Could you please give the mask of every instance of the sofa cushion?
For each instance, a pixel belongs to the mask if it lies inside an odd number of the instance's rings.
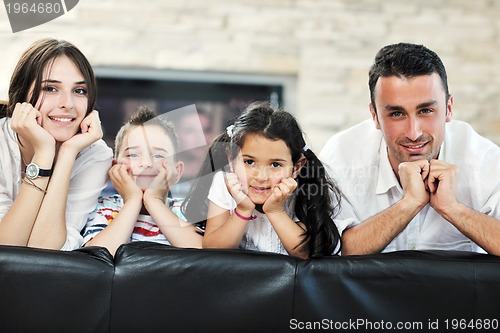
[[[10,246],[0,246],[0,328],[4,332],[109,332],[109,315],[111,291],[114,268],[111,256],[107,250],[100,248],[89,248],[73,251],[59,251]]]
[[[294,327],[309,325],[313,323],[324,324],[323,328],[344,328],[348,331],[365,332],[378,331],[397,327],[398,323],[410,326],[404,327],[400,331],[424,331],[435,328],[437,322],[440,329],[434,331],[444,331],[446,324],[450,330],[453,318],[469,322],[472,319],[498,320],[500,309],[500,285],[498,281],[500,274],[500,257],[490,255],[464,252],[430,251],[402,251],[364,256],[333,257],[309,260],[299,263],[297,274],[296,307]]]
[[[120,247],[115,256],[115,265],[116,271],[112,301],[112,332],[141,332],[146,325],[149,331],[194,332],[274,332],[289,331],[288,323],[293,311],[293,306],[296,260],[291,257],[275,254],[227,250],[178,249],[164,245],[144,242],[134,242]]]

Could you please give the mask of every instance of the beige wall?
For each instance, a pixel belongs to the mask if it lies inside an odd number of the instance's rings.
[[[368,104],[367,71],[376,52],[385,44],[403,41],[425,44],[440,55],[448,69],[450,89],[455,98],[455,118],[469,121],[480,133],[500,144],[500,70],[500,0],[417,0],[411,1],[389,0],[149,0],[83,0],[66,15],[43,25],[15,34],[11,32],[4,6],[0,6],[0,41],[1,45],[0,78],[0,99],[6,99],[9,78],[20,54],[32,41],[47,36],[69,40],[78,46],[96,67],[115,66],[224,73],[249,73],[267,76],[281,75],[295,82],[294,87],[287,98],[289,109],[297,115],[314,149],[319,150],[333,133],[368,117]]]

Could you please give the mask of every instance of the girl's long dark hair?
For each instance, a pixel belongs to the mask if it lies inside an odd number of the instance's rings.
[[[225,132],[220,134],[212,140],[205,158],[198,174],[194,182],[191,186],[184,200],[181,205],[181,211],[189,222],[197,226],[200,230],[205,230],[206,223],[208,212],[208,201],[207,199],[214,175],[217,171],[222,170],[228,165],[227,148],[231,138]]]
[[[188,194],[182,206],[183,212],[189,221],[199,221],[206,222],[208,205],[206,200],[211,183],[213,173],[224,168],[229,162],[226,153],[228,148],[232,156],[236,156],[248,134],[259,134],[271,140],[283,140],[290,150],[292,161],[295,165],[303,155],[306,159],[306,163],[300,170],[296,179],[298,183],[295,198],[294,212],[297,217],[306,227],[303,240],[299,246],[306,243],[310,258],[333,254],[339,251],[341,239],[333,219],[338,213],[340,205],[340,191],[333,181],[329,178],[322,163],[312,151],[306,145],[301,128],[294,117],[286,111],[275,109],[267,102],[254,102],[245,109],[235,122],[232,131],[221,133],[211,144],[208,154],[198,178]]]

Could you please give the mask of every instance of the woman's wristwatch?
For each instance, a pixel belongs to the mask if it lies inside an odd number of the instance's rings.
[[[50,169],[41,169],[38,165],[34,163],[31,163],[26,166],[25,172],[25,176],[30,179],[32,180],[39,177],[48,177],[52,175],[52,170]]]

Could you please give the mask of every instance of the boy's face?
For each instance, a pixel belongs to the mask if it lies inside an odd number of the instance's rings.
[[[124,135],[123,141],[117,156],[117,163],[123,164],[127,165],[129,172],[134,178],[136,182],[142,190],[147,189],[152,181],[158,174],[163,162],[165,162],[169,187],[175,184],[181,176],[182,168],[182,163],[175,161],[175,153],[173,144],[170,138],[160,126],[154,125],[138,126],[130,128]]]

